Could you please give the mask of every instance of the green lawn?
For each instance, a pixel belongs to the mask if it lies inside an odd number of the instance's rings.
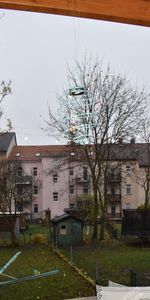
[[[0,299],[6,300],[12,299],[16,300],[43,299],[59,300],[81,296],[92,295],[94,294],[93,288],[86,283],[84,279],[83,279],[78,275],[64,262],[55,254],[46,248],[39,247],[35,248],[29,248],[23,249],[21,254],[4,273],[16,277],[21,277],[33,274],[33,269],[36,269],[42,272],[50,271],[54,269],[59,269],[60,273],[51,277],[39,279],[32,281],[5,287],[0,287]],[[19,249],[4,248],[0,250],[0,267],[2,267]],[[0,275],[0,281],[8,279]]]
[[[0,287],[0,299],[7,300],[11,299],[18,300],[43,299],[60,300],[78,297],[81,296],[89,296],[94,295],[94,291],[92,287],[73,270],[67,263],[63,261],[55,254],[51,250],[47,248],[45,243],[41,246],[34,247],[30,241],[31,237],[38,233],[45,235],[45,242],[49,236],[49,229],[38,225],[30,225],[29,229],[25,232],[26,246],[21,248],[22,253],[11,266],[7,269],[6,274],[16,277],[22,277],[33,274],[33,270],[36,269],[42,272],[50,271],[54,269],[59,269],[60,273],[51,277],[36,280],[6,287]],[[150,248],[142,248],[138,245],[127,246],[121,242],[113,242],[110,241],[93,246],[90,244],[80,247],[75,247],[61,250],[69,259],[73,258],[73,263],[88,274],[91,278],[95,280],[95,267],[98,262],[100,269],[100,284],[107,286],[109,280],[117,282],[121,284],[130,285],[130,269],[133,269],[139,273],[139,283],[145,285],[150,285]],[[8,248],[0,248],[0,268],[20,249]],[[24,244],[23,241],[23,235],[20,239],[20,247]],[[1,274],[0,276],[0,280],[7,280]]]
[[[111,280],[123,284],[130,285],[130,269],[133,269],[139,273],[139,284],[148,285],[150,286],[150,248],[143,248],[143,249],[139,246],[137,247],[122,245],[116,242],[114,245],[104,246],[98,246],[94,247],[88,246],[76,248],[73,248],[73,259],[74,263],[84,270],[89,274],[91,278],[95,279],[95,267],[98,262],[100,269],[100,284],[107,286],[109,280]],[[69,257],[71,252],[69,248],[68,250],[63,250],[66,256]]]

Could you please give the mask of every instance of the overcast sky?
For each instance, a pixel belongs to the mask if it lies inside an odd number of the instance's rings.
[[[57,99],[56,94],[61,92],[62,85],[66,82],[66,75],[67,65],[74,66],[74,59],[80,60],[86,53],[103,60],[105,64],[109,63],[117,72],[121,72],[126,74],[132,82],[136,82],[139,86],[146,85],[147,90],[150,90],[150,28],[100,21],[34,13],[4,10],[0,10],[2,17],[0,21],[0,80],[12,81],[12,95],[8,96],[3,104],[4,115],[12,120],[13,130],[16,132],[18,144],[22,144],[26,145],[33,144],[55,144],[56,140],[49,137],[40,129],[43,124],[40,115],[47,118],[47,102],[55,108]]]

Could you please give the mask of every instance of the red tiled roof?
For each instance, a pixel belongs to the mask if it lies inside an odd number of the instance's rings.
[[[30,161],[37,160],[41,160],[41,157],[44,157],[49,156],[47,157],[54,156],[64,156],[69,152],[71,151],[72,147],[69,145],[41,145],[37,146],[15,146],[12,151],[9,157],[11,159]]]

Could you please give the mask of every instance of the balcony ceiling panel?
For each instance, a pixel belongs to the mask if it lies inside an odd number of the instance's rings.
[[[40,12],[54,14],[79,17],[111,21],[131,24],[147,26],[150,26],[150,0],[127,0],[123,1],[117,0],[4,0],[0,0],[0,8],[9,9],[28,11],[36,12]]]

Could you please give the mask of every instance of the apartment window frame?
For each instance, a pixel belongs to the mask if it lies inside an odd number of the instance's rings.
[[[85,165],[83,168],[83,180],[86,181],[88,180],[88,169]]]
[[[75,209],[75,203],[70,203],[69,206],[70,209]]]
[[[131,165],[127,164],[126,167],[126,171],[127,175],[131,175]]]
[[[131,195],[132,193],[131,184],[126,184],[126,195]]]
[[[34,185],[33,188],[33,195],[37,195],[38,193],[38,185]]]
[[[112,217],[116,216],[116,205],[114,204],[112,205],[111,206],[111,215]]]
[[[38,213],[39,211],[39,209],[38,204],[34,204],[34,213]]]
[[[73,195],[75,191],[74,184],[70,184],[69,188],[69,192],[72,196]]]
[[[54,174],[53,175],[53,183],[55,183],[53,184],[58,183],[58,174],[56,173]]]
[[[69,175],[72,176],[74,175],[74,169],[75,168],[71,167],[69,169]]]
[[[33,167],[33,176],[37,176],[38,168],[37,167]]]
[[[18,167],[17,174],[18,172],[18,176],[22,176],[23,174],[23,168],[22,167]]]
[[[53,192],[53,201],[56,202],[58,201],[58,192]]]
[[[112,187],[111,188],[111,196],[115,196],[116,194],[116,190],[114,186]]]
[[[131,203],[126,203],[125,205],[125,209],[131,209]]]
[[[83,182],[83,192],[84,194],[88,194],[89,192],[89,186],[88,182]]]
[[[17,185],[17,195],[20,196],[22,194],[23,190],[23,189],[22,185]]]

